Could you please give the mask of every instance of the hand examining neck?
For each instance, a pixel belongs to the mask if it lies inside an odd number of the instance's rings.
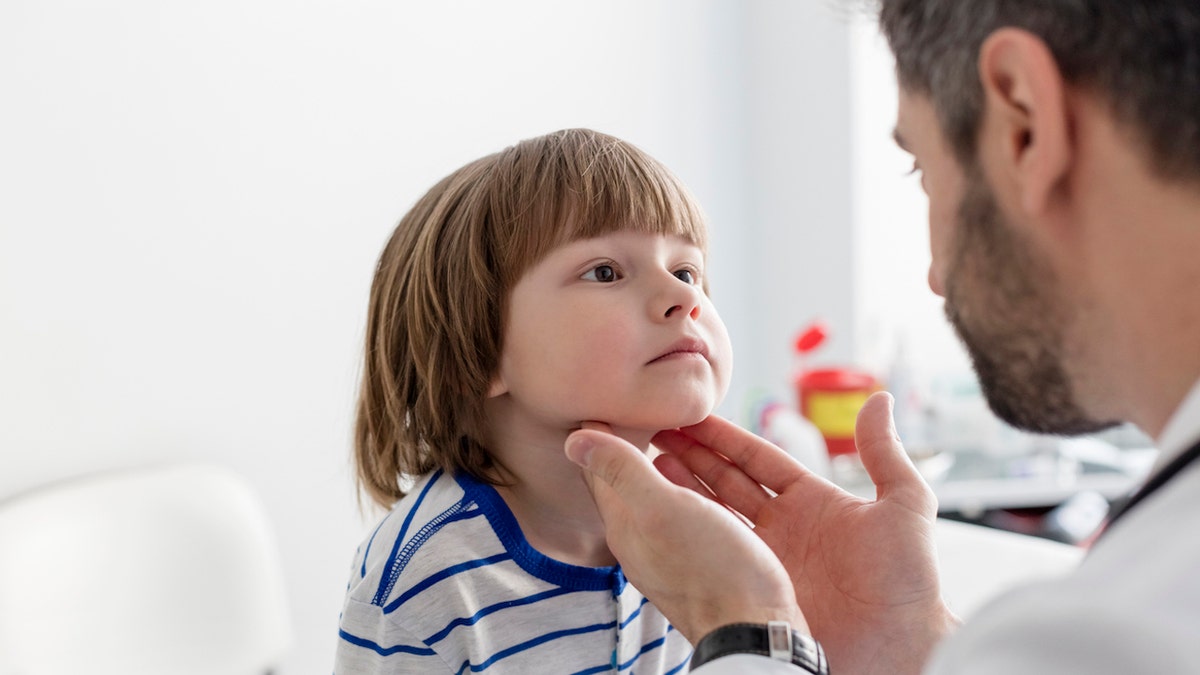
[[[648,597],[693,645],[710,632],[725,624],[788,621],[795,629],[808,633],[808,626],[797,604],[793,587],[779,559],[745,524],[719,503],[668,481],[637,448],[606,432],[604,425],[586,424],[582,430],[571,434],[565,453],[581,466],[589,467],[586,476],[591,492],[600,508],[614,549],[630,582]]]
[[[858,418],[856,442],[879,496],[874,500],[859,499],[805,469],[785,452],[728,421],[713,417],[687,428],[656,434],[653,443],[665,453],[651,462],[626,443],[588,427],[571,435],[564,450],[568,458],[589,470],[588,480],[608,529],[610,543],[627,576],[693,644],[714,628],[730,623],[784,620],[821,641],[834,672],[916,674],[943,636],[953,631],[959,622],[941,598],[932,534],[937,502],[899,444],[891,419],[891,396],[878,393],[868,400]],[[731,515],[728,506],[755,524],[753,530]]]
[[[488,443],[493,454],[505,469],[499,476],[506,485],[497,485],[496,489],[516,518],[526,539],[535,550],[560,562],[589,567],[606,567],[618,564],[606,543],[603,523],[579,468],[564,457],[561,450],[568,434],[564,432],[551,438],[511,437],[495,437]],[[653,433],[621,430],[621,436],[645,451]]]

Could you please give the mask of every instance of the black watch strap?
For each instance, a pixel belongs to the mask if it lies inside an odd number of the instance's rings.
[[[829,667],[820,645],[812,638],[792,630],[787,622],[771,622],[767,624],[740,623],[722,626],[703,637],[697,644],[690,663],[690,669],[694,669],[711,660],[733,654],[757,654],[789,662],[814,675],[829,675]]]

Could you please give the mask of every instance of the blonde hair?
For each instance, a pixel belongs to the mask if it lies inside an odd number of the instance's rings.
[[[370,293],[363,371],[355,425],[355,458],[360,491],[385,508],[404,496],[404,480],[439,468],[495,484],[494,464],[480,440],[485,438],[483,406],[500,360],[509,292],[524,272],[556,247],[566,242],[627,230],[683,236],[706,251],[706,221],[688,191],[667,168],[631,144],[589,129],[568,129],[529,139],[463,166],[436,184],[402,218],[379,258]]]

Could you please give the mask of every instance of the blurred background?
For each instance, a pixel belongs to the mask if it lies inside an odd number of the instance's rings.
[[[379,514],[358,510],[348,452],[368,287],[375,259],[399,217],[435,181],[463,163],[527,137],[566,127],[591,127],[632,141],[667,164],[690,186],[711,219],[710,285],[735,346],[735,379],[721,413],[754,428],[764,400],[795,408],[797,368],[844,364],[874,375],[882,387],[902,371],[926,440],[953,421],[955,438],[1000,442],[1002,458],[1038,444],[1005,431],[982,409],[968,365],[926,284],[928,253],[924,200],[908,158],[890,142],[896,101],[890,58],[870,18],[835,0],[611,0],[605,3],[540,0],[416,2],[357,0],[216,0],[212,2],[7,0],[0,13],[0,501],[54,481],[106,469],[176,461],[218,463],[246,476],[263,499],[282,557],[295,642],[280,673],[328,672],[351,554]],[[799,332],[822,320],[826,339],[799,364],[793,345]],[[995,504],[975,501],[955,510],[977,518]],[[1053,506],[1080,487],[1069,481],[1062,492],[1039,500]],[[1131,431],[1113,445],[1144,445]]]

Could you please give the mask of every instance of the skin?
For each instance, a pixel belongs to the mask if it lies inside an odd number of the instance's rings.
[[[527,271],[511,291],[503,352],[486,407],[491,433],[488,446],[503,467],[508,484],[498,488],[534,548],[562,562],[591,566],[616,564],[606,544],[602,523],[577,467],[560,453],[567,435],[589,418],[611,420],[613,432],[643,452],[657,430],[694,423],[710,414],[727,392],[732,365],[732,351],[725,326],[703,288],[704,252],[682,238],[625,231],[561,245]]]
[[[1065,83],[1048,48],[1032,34],[1004,28],[987,38],[978,57],[985,104],[974,167],[963,167],[946,144],[930,101],[918,92],[901,91],[895,136],[913,157],[929,200],[932,291],[947,297],[978,351],[1004,336],[985,320],[988,311],[1018,318],[1041,314],[1017,357],[1028,360],[1048,359],[1063,381],[1018,393],[1035,399],[1022,413],[1043,427],[1128,419],[1156,437],[1200,373],[1200,267],[1193,259],[1200,246],[1200,186],[1194,181],[1165,181],[1151,168],[1135,132],[1114,120],[1103,97]],[[856,433],[857,448],[878,492],[876,500],[864,502],[815,477],[768,443],[714,417],[653,439],[667,453],[656,460],[658,471],[620,439],[588,427],[569,436],[565,454],[584,467],[613,549],[630,579],[692,640],[725,623],[803,616],[813,635],[825,646],[834,673],[916,673],[957,622],[940,600],[930,534],[936,511],[929,489],[912,468],[892,430],[888,395],[878,393],[860,411]],[[964,206],[972,192],[987,199],[1016,259],[990,260],[965,233],[963,217],[986,212]],[[992,293],[980,271],[1006,262],[1018,275],[1034,265],[1035,292]],[[793,597],[776,597],[753,580],[778,577],[781,568],[791,581]],[[1002,373],[992,395],[1011,396],[1005,383],[1022,373]],[[756,526],[748,529],[711,502],[739,511]],[[665,536],[672,544],[666,551],[655,542]],[[760,555],[764,543],[777,558]]]
[[[866,402],[855,433],[867,469],[880,493],[874,502],[857,498],[810,472],[783,451],[727,421],[713,416],[697,425],[657,435],[653,442],[666,453],[655,460],[658,472],[644,460],[637,461],[619,444],[590,429],[571,435],[566,454],[592,471],[591,487],[609,532],[609,541],[631,582],[660,607],[680,632],[693,642],[725,623],[783,620],[820,637],[834,667],[843,672],[890,672],[898,652],[913,660],[924,659],[923,649],[957,622],[941,601],[930,526],[937,513],[935,501],[898,442],[890,421],[891,397],[879,393]],[[755,525],[751,529],[718,503],[728,505]],[[915,625],[930,634],[915,642],[908,629]],[[773,590],[781,576],[788,581],[782,593]],[[879,550],[896,555],[881,565]],[[854,635],[873,634],[872,642],[857,641]],[[846,667],[848,654],[854,654],[854,667]],[[778,494],[772,499],[761,484]],[[698,476],[712,491],[695,483]],[[762,554],[764,543],[774,557]],[[820,514],[814,519],[796,514]]]
[[[961,172],[942,142],[936,127],[931,134],[927,123],[935,115],[927,100],[905,94],[895,136],[901,147],[922,146],[936,180],[923,180],[930,203],[931,240],[940,269],[930,268],[931,289],[945,298],[945,313],[970,355],[984,394],[994,412],[1011,425],[1036,432],[1067,434],[1092,432],[1114,425],[1114,421],[1095,419],[1080,405],[1074,391],[1081,376],[1072,377],[1068,369],[1078,365],[1079,342],[1073,339],[1076,320],[1088,314],[1088,305],[1058,273],[1030,236],[1000,210],[995,192],[989,186],[978,163]],[[922,166],[915,160],[914,171]]]

